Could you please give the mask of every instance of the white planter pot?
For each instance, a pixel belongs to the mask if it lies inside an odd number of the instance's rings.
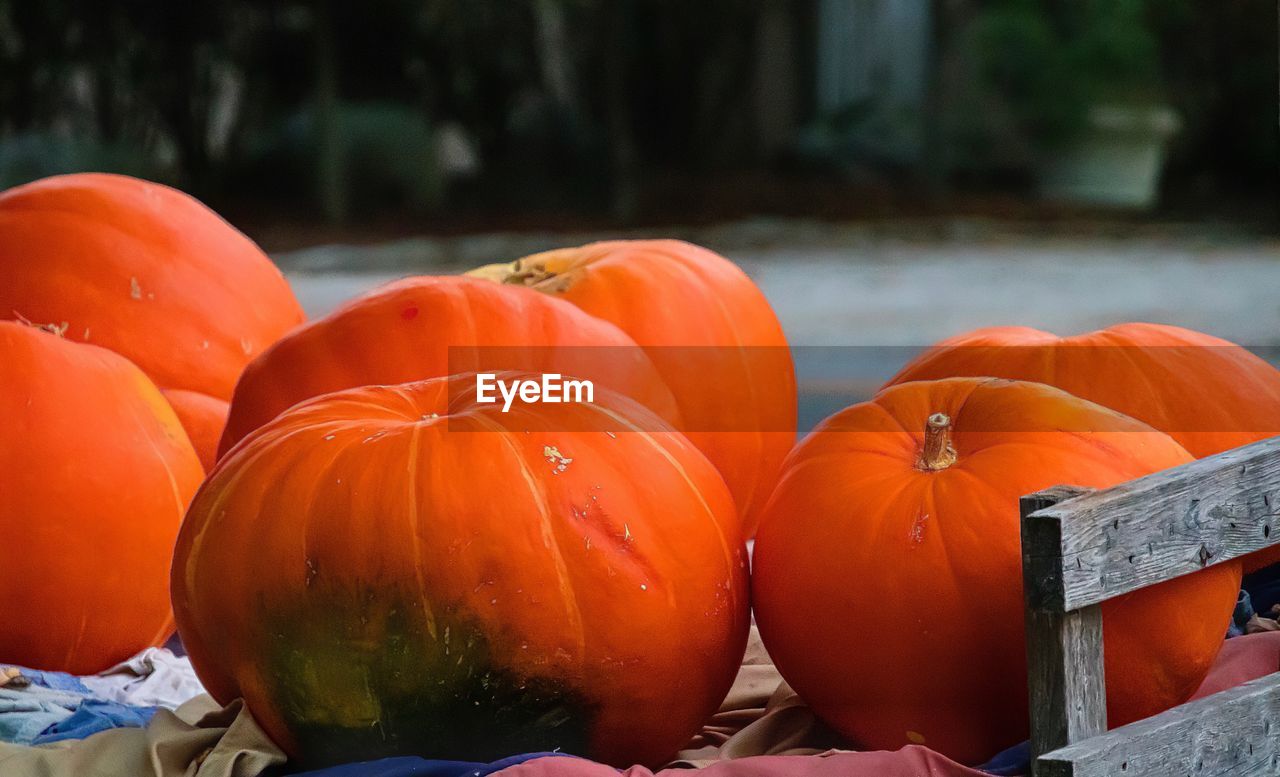
[[[1171,108],[1161,106],[1098,105],[1090,111],[1089,127],[1079,139],[1059,151],[1044,164],[1040,172],[1040,192],[1043,199],[1080,204],[1145,209],[1156,204],[1160,176],[1164,163],[1168,141],[1180,128],[1180,120]]]

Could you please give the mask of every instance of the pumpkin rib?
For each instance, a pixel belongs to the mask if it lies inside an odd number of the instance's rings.
[[[734,319],[725,305],[723,298],[718,295],[711,295],[711,300],[718,310],[732,341],[731,345],[746,358],[745,346],[734,325]],[[745,487],[745,493],[739,498],[744,505],[751,505],[755,503],[755,495],[760,489],[762,473],[756,469],[752,478]],[[716,280],[708,278],[684,263],[672,262],[671,266],[675,267],[677,272],[692,275],[702,282],[714,286]],[[760,400],[756,381],[746,380],[745,385],[753,406],[759,404]],[[758,428],[753,428],[747,431],[762,445],[764,441],[762,430]],[[691,244],[681,241],[671,241],[673,248],[696,248]],[[741,429],[734,432],[740,434]]]
[[[633,434],[637,434],[654,450],[672,465],[684,481],[693,491],[699,503],[708,516],[714,516],[714,512],[693,483],[684,467],[672,457],[668,451],[657,443],[646,430],[640,428],[632,422],[619,414],[607,408],[596,406],[599,411],[621,425],[630,427]],[[729,548],[730,539],[721,526],[720,541],[727,565],[732,566],[732,553]]]
[[[426,583],[423,574],[423,560],[421,550],[421,537],[419,524],[418,495],[418,460],[422,434],[425,427],[420,423],[415,423],[412,428],[406,467],[408,475],[406,484],[409,506],[406,512],[409,526],[409,540],[412,547],[414,572],[428,632],[433,638],[437,637],[436,615],[428,597]]]
[[[540,527],[544,544],[554,562],[560,587],[559,592],[569,619],[571,632],[575,633],[579,649],[579,660],[585,659],[587,643],[582,615],[559,541],[553,527],[545,493],[538,483],[527,461],[502,428],[484,416],[477,414],[472,417],[479,423],[490,427],[511,453],[540,517]]]

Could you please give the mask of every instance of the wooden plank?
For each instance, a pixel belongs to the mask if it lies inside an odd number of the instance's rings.
[[[1028,592],[1036,608],[1073,611],[1279,543],[1280,539],[1280,437],[1275,437],[1107,489],[1070,499],[1037,511],[1037,519],[1058,524],[1058,546],[1037,545],[1031,562],[1041,574]],[[1046,570],[1056,565],[1062,560],[1062,579],[1053,578]]]
[[[1194,775],[1204,777],[1280,774],[1280,674],[1273,674],[1179,707],[1041,756],[1034,771],[1037,777],[1149,777],[1169,775]]]
[[[1105,674],[1103,668],[1103,641],[1101,607],[1095,606],[1071,612],[1048,611],[1035,607],[1028,597],[1025,618],[1029,703],[1031,726],[1030,740],[1032,757],[1106,731]],[[1036,576],[1044,573],[1043,564],[1033,563],[1058,546],[1060,522],[1036,518],[1043,509],[1085,493],[1084,489],[1061,486],[1021,499],[1024,591],[1033,590],[1037,584]]]

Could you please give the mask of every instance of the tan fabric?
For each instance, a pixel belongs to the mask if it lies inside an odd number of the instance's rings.
[[[34,747],[0,743],[0,774],[4,777],[255,777],[269,767],[285,763],[285,756],[268,738],[238,700],[223,709],[206,695],[192,700],[174,712],[160,710],[146,728],[122,728],[101,732],[83,740],[70,740]]]
[[[223,710],[208,695],[201,695],[174,711],[160,710],[146,728],[121,728],[98,733],[88,738],[32,747],[0,743],[0,774],[4,777],[256,777],[268,767],[284,764],[285,758],[237,700]],[[742,666],[731,689],[718,711],[669,767],[702,767],[721,760],[759,755],[806,755],[836,752],[841,739],[820,722],[780,677],[753,626]]]
[[[742,666],[729,693],[719,710],[669,767],[702,767],[721,760],[760,755],[808,755],[833,752],[842,746],[841,738],[820,722],[781,677],[764,648],[757,629],[753,624]]]

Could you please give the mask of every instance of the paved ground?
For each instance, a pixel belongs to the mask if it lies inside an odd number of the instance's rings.
[[[1023,324],[1068,334],[1133,320],[1177,323],[1262,349],[1280,347],[1280,243],[1259,238],[1214,236],[1186,228],[1173,235],[1062,237],[1044,238],[995,232],[914,239],[909,235],[830,230],[783,247],[775,238],[726,247],[704,238],[742,265],[768,295],[794,346],[904,346],[884,349],[858,348],[859,356],[833,373],[829,350],[798,349],[798,373],[805,390],[802,426],[857,397],[894,372],[913,349],[952,334],[985,325]],[[412,273],[453,272],[464,267],[519,256],[544,247],[580,243],[585,236],[499,235],[442,243],[426,240],[369,247],[328,246],[279,257],[310,316],[324,314],[343,299],[387,280]]]

